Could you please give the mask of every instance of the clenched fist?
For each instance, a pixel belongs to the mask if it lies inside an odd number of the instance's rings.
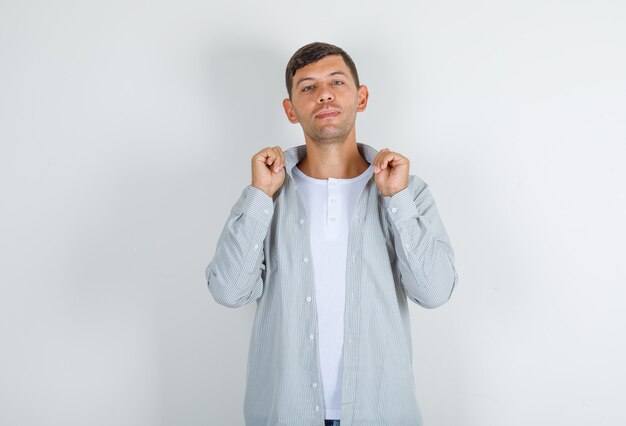
[[[285,161],[283,151],[278,145],[274,147],[267,147],[255,154],[252,158],[252,186],[261,190],[271,197],[283,184],[285,177],[285,172],[284,167]]]
[[[386,148],[381,149],[372,162],[374,166],[375,182],[379,190],[386,196],[392,196],[404,189],[408,187],[410,163],[408,159],[399,153],[393,152]]]

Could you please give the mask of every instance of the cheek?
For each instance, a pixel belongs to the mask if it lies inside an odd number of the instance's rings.
[[[299,117],[306,115],[309,110],[310,109],[307,109],[305,105],[299,104],[294,104],[293,109],[295,114]]]

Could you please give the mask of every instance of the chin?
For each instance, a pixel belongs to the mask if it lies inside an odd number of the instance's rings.
[[[350,132],[351,129],[342,128],[338,127],[327,127],[323,128],[318,128],[308,134],[314,140],[322,143],[326,140],[329,142],[334,142],[338,139],[345,139]]]
[[[311,139],[321,144],[328,143],[328,144],[337,142],[339,140],[345,140],[347,134],[340,132],[336,132],[330,133],[326,132],[322,134],[314,133],[310,135]]]

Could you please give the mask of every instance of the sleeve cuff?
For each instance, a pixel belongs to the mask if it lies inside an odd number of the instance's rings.
[[[384,196],[384,206],[391,220],[395,223],[412,218],[417,218],[420,214],[419,210],[413,198],[412,192],[409,185],[405,188],[392,196]]]
[[[242,207],[241,212],[250,216],[269,227],[272,218],[274,209],[273,199],[261,190],[251,185],[250,184]]]

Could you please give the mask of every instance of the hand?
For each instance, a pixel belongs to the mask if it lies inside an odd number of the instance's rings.
[[[252,186],[264,191],[268,196],[272,197],[275,192],[282,186],[285,178],[285,172],[284,168],[285,160],[283,152],[279,146],[267,147],[256,153],[252,158]]]
[[[379,190],[386,196],[392,196],[404,189],[408,187],[410,162],[407,158],[386,148],[382,148],[371,163],[374,165],[375,182]]]

